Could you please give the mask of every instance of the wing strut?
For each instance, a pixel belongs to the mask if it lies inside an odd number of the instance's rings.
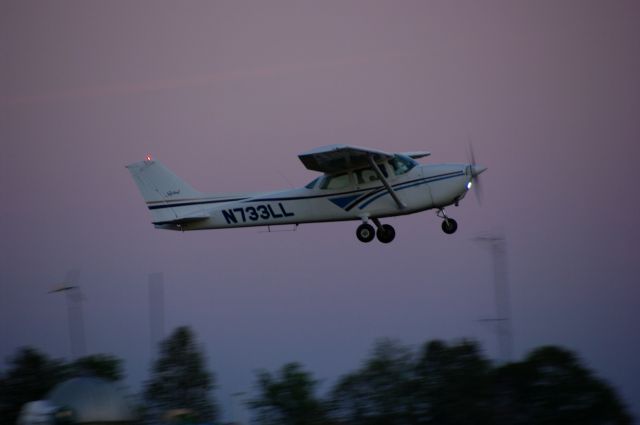
[[[377,163],[374,161],[373,157],[370,153],[367,157],[369,163],[385,187],[400,209],[405,209],[406,205],[400,200],[396,193],[393,189],[388,183],[386,179],[382,173]]]

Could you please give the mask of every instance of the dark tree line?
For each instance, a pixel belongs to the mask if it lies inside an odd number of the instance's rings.
[[[180,327],[161,343],[159,355],[152,368],[151,379],[146,382],[140,410],[148,423],[158,423],[164,421],[167,412],[175,412],[180,416],[176,419],[192,423],[213,423],[217,417],[217,407],[210,392],[215,388],[215,377],[206,369],[204,353],[197,343],[193,332],[187,327]],[[28,402],[42,399],[58,384],[73,377],[88,376],[117,381],[123,378],[122,361],[114,356],[102,354],[87,356],[68,363],[61,360],[53,359],[33,348],[20,348],[13,357],[7,359],[7,369],[0,374],[0,423],[14,424],[23,405]]]
[[[210,392],[215,388],[215,376],[206,369],[204,352],[198,345],[192,331],[187,327],[180,327],[161,343],[159,355],[152,368],[151,379],[146,383],[143,396],[143,404],[139,409],[148,423],[157,423],[165,419],[165,414],[172,411],[179,415],[179,420],[201,423],[211,423],[217,419],[217,407]],[[113,381],[117,381],[123,378],[122,361],[114,356],[102,354],[87,356],[68,363],[61,360],[53,359],[33,348],[27,347],[18,350],[14,356],[8,359],[6,371],[0,372],[0,423],[14,424],[23,405],[28,402],[43,399],[58,384],[73,377],[86,376],[97,377]]]
[[[385,340],[377,343],[372,352],[359,369],[340,378],[324,399],[315,394],[317,381],[297,364],[285,365],[279,374],[272,375],[262,371],[258,376],[258,397],[249,404],[257,413],[260,423],[271,424],[419,425],[424,424],[456,425],[469,424],[513,424],[517,425],[564,424],[632,424],[633,420],[615,391],[605,382],[588,370],[572,352],[558,347],[543,347],[533,351],[521,361],[499,366],[494,365],[482,354],[478,345],[468,341],[452,344],[436,341],[427,342],[417,353],[393,341]]]
[[[492,424],[499,425],[578,424],[582,425],[631,424],[633,420],[614,389],[588,369],[572,351],[552,346],[537,348],[520,361],[497,366],[484,356],[477,343],[468,341],[449,344],[431,340],[415,351],[389,339],[377,342],[359,368],[341,377],[324,396],[318,395],[318,381],[298,363],[288,363],[276,372],[260,371],[256,377],[256,397],[247,404],[254,412],[257,423],[267,425],[424,425]],[[207,370],[205,354],[189,327],[180,327],[161,343],[159,354],[143,391],[141,411],[147,424],[165,422],[168,413],[173,412],[185,423],[216,423],[219,411],[211,393],[215,388],[215,376]],[[116,381],[123,377],[122,361],[110,355],[93,355],[68,363],[52,359],[32,348],[23,348],[8,360],[6,370],[0,374],[0,423],[14,423],[23,403],[43,398],[56,384],[71,377],[90,375]]]
[[[122,361],[113,356],[100,354],[83,357],[73,362],[67,363],[61,360],[51,359],[45,354],[33,348],[27,347],[18,350],[14,356],[8,359],[8,367],[5,373],[0,374],[0,423],[14,424],[22,406],[27,402],[41,399],[57,384],[72,377],[83,376],[95,376],[110,380],[117,381],[123,377],[122,366]]]

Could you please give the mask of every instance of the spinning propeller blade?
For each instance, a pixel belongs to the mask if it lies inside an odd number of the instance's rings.
[[[478,165],[477,164],[475,155],[471,141],[469,139],[469,159],[471,167],[471,176],[470,181],[472,182],[475,195],[477,200],[480,205],[482,205],[482,193],[480,181],[480,174],[488,168]]]

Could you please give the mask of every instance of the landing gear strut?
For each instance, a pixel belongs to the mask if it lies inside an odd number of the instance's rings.
[[[445,212],[444,209],[439,209],[437,213],[437,216],[443,219],[442,226],[441,226],[444,233],[448,234],[452,234],[456,231],[458,226],[456,221],[452,218],[448,217]]]

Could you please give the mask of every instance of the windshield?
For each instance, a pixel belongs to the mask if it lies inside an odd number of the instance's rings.
[[[416,161],[406,156],[400,155],[395,155],[394,158],[389,161],[390,164],[394,170],[394,175],[399,175],[403,174],[407,172],[418,164]]]

